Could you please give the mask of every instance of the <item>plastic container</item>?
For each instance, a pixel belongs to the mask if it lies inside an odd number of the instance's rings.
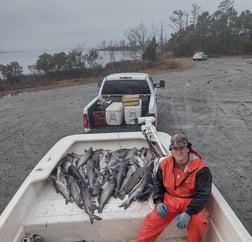
[[[135,124],[135,118],[140,117],[141,117],[142,113],[141,115],[142,106],[141,103],[142,105],[141,98],[139,101],[139,105],[132,106],[128,106],[124,107],[124,111],[125,123],[128,124]]]
[[[114,102],[106,108],[106,121],[108,125],[120,125],[122,124],[124,115],[122,102]]]
[[[105,111],[94,111],[93,114],[94,126],[105,126],[106,124],[106,118]]]

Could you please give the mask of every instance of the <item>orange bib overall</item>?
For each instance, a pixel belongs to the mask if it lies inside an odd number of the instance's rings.
[[[168,209],[166,217],[161,217],[157,214],[156,205],[150,214],[146,216],[139,231],[136,242],[153,242],[161,233],[170,222],[179,214],[186,211],[188,205],[191,201],[196,192],[195,190],[196,182],[196,175],[199,170],[205,166],[204,162],[199,157],[189,162],[187,167],[187,171],[185,171],[178,169],[173,166],[173,160],[172,156],[170,156],[161,162],[160,167],[162,169],[163,183],[167,191],[164,195],[164,199],[163,203],[167,206]],[[205,207],[199,213],[192,215],[189,225],[187,227],[188,234],[187,238],[187,242],[200,242],[206,229],[208,222],[208,220],[205,214]]]

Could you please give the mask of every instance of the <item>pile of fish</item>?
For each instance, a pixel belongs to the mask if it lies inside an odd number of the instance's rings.
[[[154,165],[157,161],[149,149],[144,147],[140,149],[135,148],[129,149],[119,149],[115,151],[100,149],[94,150],[91,146],[88,150],[84,150],[84,154],[69,153],[61,159],[49,178],[53,182],[56,192],[61,194],[65,199],[66,204],[69,202],[74,202],[89,215],[90,221],[93,225],[94,220],[101,220],[101,218],[93,213],[97,210],[100,214],[111,197],[117,198],[123,200],[120,206],[126,209],[130,206],[131,202],[135,200],[142,201],[146,200],[152,192],[153,183],[152,178],[154,169]]]

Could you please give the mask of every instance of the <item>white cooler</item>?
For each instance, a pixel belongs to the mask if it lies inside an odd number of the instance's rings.
[[[123,120],[124,113],[123,112],[123,106],[122,102],[114,102],[106,108],[106,121],[108,125],[118,125],[122,124]]]
[[[139,103],[139,105],[133,106],[125,106],[124,109],[125,123],[128,124],[135,124],[135,118],[141,117],[142,113],[141,115],[142,105],[142,101],[140,98]]]

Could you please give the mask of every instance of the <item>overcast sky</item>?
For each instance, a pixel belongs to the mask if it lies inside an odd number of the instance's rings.
[[[141,22],[151,31],[151,29],[159,29],[162,23],[164,26],[164,34],[168,39],[173,31],[169,26],[170,22],[169,18],[174,10],[182,10],[190,13],[192,9],[192,3],[196,4],[201,7],[201,12],[207,11],[211,14],[217,10],[221,0],[0,0],[0,51],[7,50],[48,49],[69,49],[81,46],[85,48],[95,47],[101,44],[103,40],[116,42],[125,39],[124,32],[134,27],[139,26]],[[234,0],[234,7],[239,13],[244,10],[248,10],[252,11],[252,0]]]

